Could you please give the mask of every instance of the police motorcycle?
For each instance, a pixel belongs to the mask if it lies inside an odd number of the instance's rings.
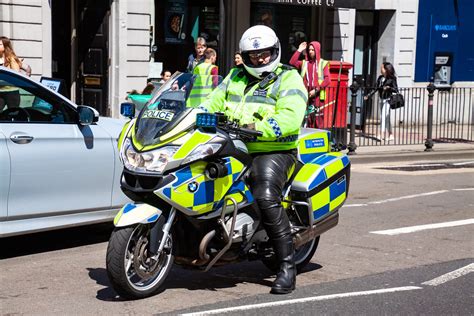
[[[267,235],[261,223],[260,212],[254,201],[247,178],[252,161],[244,142],[260,136],[259,132],[241,127],[223,115],[207,113],[200,109],[187,107],[193,97],[200,96],[202,91],[192,94],[197,79],[188,74],[176,73],[152,98],[135,118],[133,104],[122,104],[121,113],[132,118],[124,127],[119,139],[120,158],[124,165],[121,181],[121,189],[134,202],[123,206],[114,219],[115,228],[110,237],[106,258],[107,273],[113,287],[120,296],[128,299],[145,298],[161,291],[173,264],[206,271],[215,266],[247,260],[259,260],[270,269],[277,272],[279,267]],[[298,163],[281,200],[289,218],[295,246],[295,259],[298,272],[307,265],[317,249],[320,235],[338,224],[338,209],[344,204],[348,193],[351,162],[345,154],[331,151],[329,142],[330,136],[328,131],[302,128],[298,148]],[[215,86],[221,78],[200,79]]]

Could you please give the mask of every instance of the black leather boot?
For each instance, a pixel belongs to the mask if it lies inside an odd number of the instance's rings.
[[[291,235],[288,235],[284,238],[274,240],[274,247],[276,258],[280,265],[280,270],[277,274],[275,281],[274,281],[271,289],[271,293],[276,294],[286,294],[290,293],[295,289],[296,283],[296,273],[297,275],[296,267],[294,259],[294,246],[293,241]]]

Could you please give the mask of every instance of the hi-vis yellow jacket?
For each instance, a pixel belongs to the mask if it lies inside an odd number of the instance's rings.
[[[211,74],[212,69],[218,67],[214,65],[209,63],[200,63],[193,69],[194,79],[193,86],[187,101],[187,106],[192,107],[196,107],[200,105],[212,91],[214,87],[213,84],[213,77]]]
[[[276,79],[264,88],[259,87],[259,81],[254,84],[245,92],[249,80],[243,68],[233,68],[220,85],[211,93],[206,101],[200,107],[210,112],[222,112],[233,120],[238,120],[240,125],[255,123],[256,130],[264,134],[255,141],[246,143],[250,153],[261,152],[269,152],[289,150],[296,148],[300,127],[305,114],[307,99],[307,93],[302,78],[294,68],[290,70],[280,64],[274,73],[277,75]]]
[[[321,58],[319,63],[318,64],[318,83],[321,85],[324,81],[324,67],[329,66],[329,62],[328,61]],[[301,77],[302,75],[303,79],[307,72],[307,61],[303,59],[301,69]],[[324,88],[321,88],[320,93],[320,100],[325,100],[326,98],[326,92]]]

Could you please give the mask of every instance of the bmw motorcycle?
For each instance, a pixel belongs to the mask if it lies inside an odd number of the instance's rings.
[[[253,198],[247,178],[253,159],[244,143],[260,136],[259,132],[241,127],[223,114],[211,114],[197,108],[186,107],[194,95],[192,91],[196,78],[188,74],[177,73],[157,92],[135,118],[133,104],[121,104],[121,114],[132,118],[124,127],[119,139],[119,151],[124,167],[121,182],[122,191],[134,202],[123,206],[114,219],[115,228],[110,237],[106,258],[106,266],[109,279],[118,294],[127,299],[143,298],[158,293],[163,287],[173,264],[206,271],[215,266],[247,260],[259,260],[275,273],[279,267],[267,235],[262,225],[260,212]],[[338,224],[338,211],[347,198],[350,174],[350,161],[344,153],[331,152],[329,131],[302,128],[299,139],[297,165],[288,180],[288,184],[281,199],[289,218],[295,246],[296,268],[300,270],[309,263],[318,246],[320,235]],[[201,78],[200,82],[206,81],[215,86],[221,78]]]

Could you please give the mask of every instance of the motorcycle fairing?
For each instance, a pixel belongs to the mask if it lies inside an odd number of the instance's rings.
[[[114,225],[117,227],[121,227],[128,226],[139,223],[144,224],[154,223],[158,219],[162,212],[159,209],[148,204],[144,204],[136,205],[132,203],[128,203],[122,207],[122,208],[117,214],[114,219]]]
[[[227,175],[214,180],[207,177],[205,173],[207,162],[201,161],[197,162],[178,170],[173,174],[177,177],[175,181],[155,191],[158,196],[168,202],[173,206],[190,216],[201,215],[217,209],[223,205],[223,200],[228,194],[233,196],[238,203],[246,202],[249,203],[254,200],[249,190],[245,184],[236,181],[244,170],[244,165],[239,161],[232,157],[225,157],[223,162],[227,168]]]
[[[133,119],[125,123],[119,136],[118,142],[117,147],[118,145],[118,151],[119,153],[125,140],[128,136],[131,128],[134,126],[136,119]]]
[[[301,128],[299,139],[298,148],[298,158],[302,163],[307,163],[324,154],[330,152],[330,146],[329,141],[330,137],[330,133],[329,131],[314,129],[305,128]]]
[[[188,140],[180,147],[178,151],[174,154],[173,159],[178,160],[183,159],[191,153],[195,149],[199,146],[207,143],[213,139],[216,135],[216,134],[203,133],[198,130],[196,130]]]

